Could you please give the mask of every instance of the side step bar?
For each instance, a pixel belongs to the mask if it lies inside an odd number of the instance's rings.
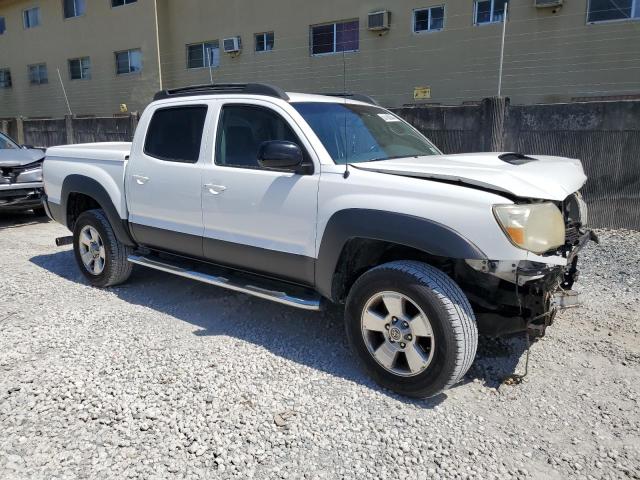
[[[211,273],[185,267],[176,262],[172,262],[165,259],[153,258],[133,254],[128,256],[129,262],[205,283],[269,300],[286,305],[306,310],[317,311],[321,309],[321,299],[320,295],[310,290],[291,285],[290,290],[299,290],[298,294],[294,295],[278,290],[288,284],[277,284],[266,279],[262,282],[255,277],[247,278],[237,275],[225,275],[221,272]],[[259,285],[264,282],[264,286]],[[274,286],[278,287],[274,291]]]

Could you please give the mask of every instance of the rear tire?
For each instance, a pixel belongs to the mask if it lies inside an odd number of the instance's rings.
[[[83,212],[78,218],[74,225],[73,242],[75,258],[81,271],[90,284],[97,287],[106,287],[116,285],[125,282],[131,274],[133,265],[127,259],[131,249],[118,240],[103,210],[95,209]]]
[[[424,398],[436,395],[460,381],[470,367],[476,354],[478,335],[475,317],[468,300],[458,285],[443,272],[429,265],[415,261],[395,261],[374,268],[365,273],[355,282],[348,296],[345,312],[347,337],[360,362],[369,375],[381,386],[410,397]]]

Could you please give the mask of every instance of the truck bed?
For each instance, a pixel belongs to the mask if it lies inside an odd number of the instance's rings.
[[[94,180],[106,190],[118,212],[121,219],[127,219],[127,211],[124,190],[125,165],[131,150],[131,142],[103,142],[97,143],[55,146],[47,149],[44,163],[43,172],[46,188],[45,192],[50,202],[61,204],[63,183],[74,175],[81,175]]]

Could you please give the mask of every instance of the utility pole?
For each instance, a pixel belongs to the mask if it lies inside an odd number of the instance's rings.
[[[508,11],[508,4],[506,0],[504,4],[503,25],[501,43],[500,57],[499,68],[498,93],[497,94],[499,98],[502,93],[502,78],[503,74],[504,52],[505,45],[506,27]]]

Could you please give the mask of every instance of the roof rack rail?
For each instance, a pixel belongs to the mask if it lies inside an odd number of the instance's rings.
[[[369,96],[362,94],[345,92],[343,93],[320,93],[319,95],[338,97],[342,97],[371,104],[378,106],[380,106],[376,100]]]
[[[284,90],[278,87],[266,84],[256,83],[226,83],[222,84],[207,84],[162,90],[155,94],[153,100],[157,100],[177,97],[201,95],[233,94],[236,93],[268,96],[282,99],[288,101],[289,97]]]

